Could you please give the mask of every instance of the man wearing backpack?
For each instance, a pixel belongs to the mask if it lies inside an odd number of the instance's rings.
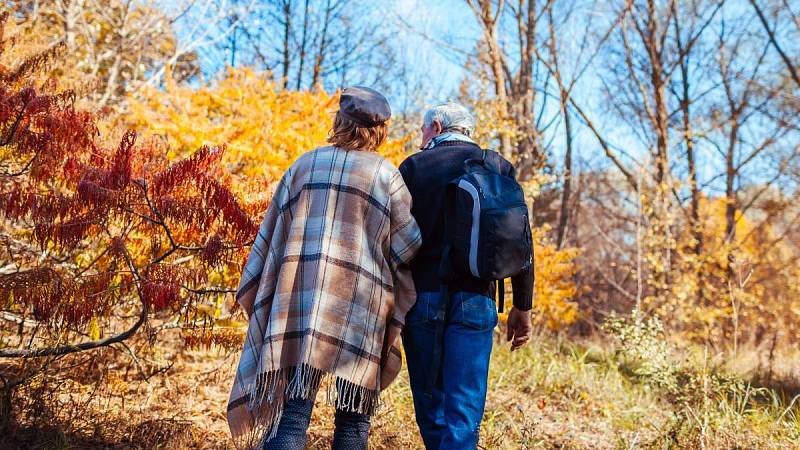
[[[513,306],[508,315],[507,336],[512,351],[526,344],[532,333],[530,313],[533,288],[532,244],[527,208],[512,165],[496,152],[482,150],[470,137],[475,121],[467,109],[457,104],[438,105],[425,113],[422,128],[422,151],[407,158],[399,167],[414,202],[411,211],[422,232],[422,247],[410,264],[418,296],[416,305],[407,314],[403,337],[417,421],[426,449],[461,449],[476,448],[486,397],[489,361],[498,317],[494,298],[498,279],[512,278]],[[499,296],[502,306],[502,281]]]

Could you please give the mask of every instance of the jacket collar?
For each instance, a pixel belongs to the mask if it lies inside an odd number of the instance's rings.
[[[475,142],[469,137],[465,135],[460,133],[451,132],[447,132],[436,136],[431,139],[428,144],[424,149],[426,150],[431,149],[440,145],[446,142],[468,143],[475,144]]]

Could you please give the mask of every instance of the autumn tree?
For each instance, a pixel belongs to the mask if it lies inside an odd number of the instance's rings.
[[[61,64],[52,67],[41,76],[58,79],[62,88],[82,93],[78,100],[83,108],[123,107],[126,98],[144,86],[160,86],[167,68],[175,79],[184,80],[200,77],[198,50],[224,40],[235,24],[223,23],[231,9],[228,1],[217,2],[213,0],[180,0],[165,6],[163,2],[127,0],[23,0],[6,3],[11,14],[6,33],[17,37],[18,46],[7,51],[3,63],[13,65],[23,54],[46,49],[64,43],[66,47]],[[187,26],[186,22],[203,22],[205,27]]]
[[[7,426],[10,415],[12,392],[64,355],[117,345],[122,345],[146,329],[149,339],[157,339],[161,330],[178,327],[191,337],[215,324],[223,295],[231,291],[223,273],[238,271],[258,225],[254,218],[265,209],[265,202],[245,202],[231,190],[229,177],[220,164],[225,148],[204,146],[185,157],[170,161],[168,147],[155,140],[140,140],[134,131],[127,131],[119,142],[107,146],[93,114],[76,108],[76,93],[56,90],[53,82],[35,85],[35,72],[51,70],[63,51],[64,45],[24,57],[17,66],[0,68],[0,187],[0,236],[3,265],[0,274],[0,356],[3,360],[3,417]],[[238,330],[219,327],[216,333],[202,335],[216,342],[236,346],[241,338]],[[14,43],[0,34],[0,57]],[[5,12],[0,19],[0,31],[11,17]]]
[[[525,179],[531,176],[530,172],[541,168],[546,162],[545,152],[542,146],[542,130],[537,116],[541,111],[536,110],[537,92],[534,85],[535,48],[537,44],[537,36],[536,27],[541,15],[536,1],[520,2],[514,6],[502,1],[496,3],[488,0],[466,0],[466,4],[473,11],[482,33],[478,48],[477,59],[491,83],[496,104],[498,118],[502,121],[511,120],[516,128],[517,133],[504,132],[499,135],[500,149],[507,157],[512,157],[522,178]],[[516,27],[516,35],[512,37],[519,42],[515,56],[508,55],[507,50],[501,45],[503,20],[507,14],[512,14]],[[513,72],[510,65],[518,61],[518,70]]]
[[[792,222],[791,208],[784,201],[796,192],[788,172],[796,163],[795,120],[785,114],[786,84],[781,80],[780,58],[771,54],[769,38],[757,38],[758,20],[742,2],[697,1],[691,2],[617,2],[623,18],[605,49],[601,75],[607,109],[618,126],[604,132],[586,111],[573,106],[607,156],[609,147],[626,156],[626,161],[611,160],[615,174],[597,170],[588,180],[606,185],[586,187],[590,192],[581,208],[593,217],[582,226],[584,244],[594,235],[601,252],[584,250],[583,254],[610,259],[614,264],[593,263],[600,272],[600,282],[627,300],[640,300],[646,311],[665,317],[673,329],[693,338],[718,343],[733,336],[733,325],[748,310],[752,330],[764,327],[774,330],[781,328],[768,312],[752,302],[740,309],[742,272],[783,274],[794,270],[792,260],[776,256],[774,251],[780,240],[762,238],[775,232],[773,223],[779,216]],[[782,310],[779,297],[751,282],[749,286],[761,302]],[[626,256],[600,256],[610,248]],[[756,251],[753,239],[759,242],[775,241]],[[798,250],[790,245],[782,250],[794,254]],[[708,226],[711,222],[725,225],[723,229]]]

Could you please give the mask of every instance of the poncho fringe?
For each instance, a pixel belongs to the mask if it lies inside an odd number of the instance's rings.
[[[369,415],[373,415],[380,405],[379,391],[366,388],[304,363],[298,366],[282,368],[261,374],[254,385],[248,391],[248,409],[260,412],[253,415],[254,422],[249,429],[231,430],[241,438],[233,442],[238,449],[260,448],[276,436],[286,400],[294,399],[313,400],[324,380],[334,378],[333,382],[328,383],[325,398],[327,404],[339,410]],[[276,397],[282,391],[281,398]]]

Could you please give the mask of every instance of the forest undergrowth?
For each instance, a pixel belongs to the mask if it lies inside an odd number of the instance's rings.
[[[697,448],[713,449],[750,448],[794,449],[800,447],[800,355],[771,355],[770,349],[742,345],[733,361],[730,354],[696,346],[682,348],[662,338],[658,321],[609,320],[606,338],[578,339],[540,335],[525,349],[512,353],[498,335],[493,352],[486,411],[481,428],[480,448],[492,449]],[[15,406],[24,414],[15,417],[3,448],[59,449],[78,448],[231,448],[224,411],[238,353],[214,347],[210,349],[180,349],[185,340],[176,336],[172,346],[169,339],[152,347],[143,342],[132,344],[131,353],[105,348],[88,357],[92,362],[77,361],[86,354],[49,362],[54,366],[28,385],[20,399],[35,399],[35,404]],[[423,448],[414,421],[410,391],[406,371],[383,395],[383,405],[372,422],[370,442],[373,449]],[[320,393],[309,433],[309,449],[329,448],[333,427],[333,412]]]

